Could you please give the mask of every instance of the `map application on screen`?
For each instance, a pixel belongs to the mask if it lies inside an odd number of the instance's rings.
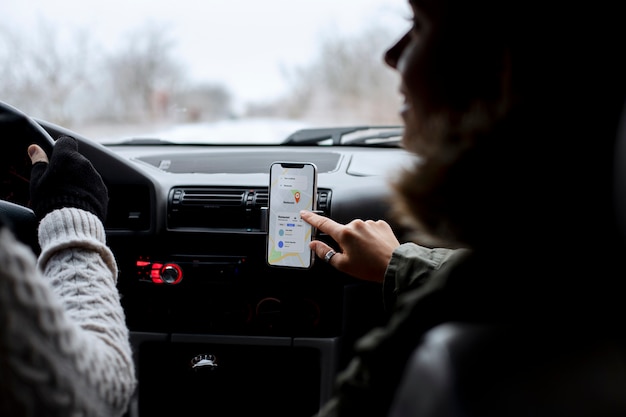
[[[267,261],[269,265],[302,268],[310,268],[312,261],[312,255],[308,245],[312,238],[312,227],[300,218],[300,210],[314,210],[317,191],[316,186],[316,169],[313,164],[305,163],[274,163],[271,168],[270,176],[269,216],[267,250]]]

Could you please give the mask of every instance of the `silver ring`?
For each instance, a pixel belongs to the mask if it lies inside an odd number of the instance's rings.
[[[324,261],[328,263],[331,259],[336,253],[333,249],[331,249],[326,253],[324,257]]]

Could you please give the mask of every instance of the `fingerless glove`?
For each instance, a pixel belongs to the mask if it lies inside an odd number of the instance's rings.
[[[55,142],[49,162],[37,162],[32,166],[30,186],[31,206],[38,219],[42,219],[46,214],[56,209],[67,207],[74,207],[88,211],[96,215],[103,223],[106,218],[108,199],[108,191],[100,175],[88,159],[78,152],[78,144],[76,140],[68,136],[62,136]]]

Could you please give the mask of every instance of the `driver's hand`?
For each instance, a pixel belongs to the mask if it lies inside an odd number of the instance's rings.
[[[321,216],[309,211],[303,211],[299,214],[303,220],[332,237],[339,246],[337,253],[331,257],[329,263],[337,269],[357,278],[369,281],[382,282],[393,252],[400,244],[389,224],[382,220],[354,220],[345,225],[336,222],[329,218]],[[323,259],[331,247],[322,241],[314,240],[309,244],[319,258]]]
[[[108,203],[108,191],[101,177],[89,160],[79,153],[77,141],[73,138],[66,136],[62,136],[56,141],[49,161],[43,149],[36,145],[29,145],[28,152],[33,164],[31,172],[30,191],[30,205],[39,220],[53,210],[65,207],[73,207],[92,212],[104,222]]]

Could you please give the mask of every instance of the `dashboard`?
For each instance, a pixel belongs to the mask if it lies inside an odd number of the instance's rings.
[[[80,152],[90,159],[107,184],[110,199],[106,224],[107,241],[119,265],[118,285],[131,335],[139,380],[138,391],[128,417],[173,413],[191,416],[203,414],[197,404],[210,389],[213,400],[237,414],[266,411],[278,416],[310,416],[329,398],[336,372],[346,365],[354,340],[384,319],[381,285],[362,282],[341,273],[317,258],[309,270],[270,267],[265,260],[269,167],[275,161],[313,162],[318,168],[318,211],[343,224],[357,218],[389,220],[402,242],[405,233],[389,214],[390,180],[403,168],[416,162],[416,158],[401,148],[356,146],[204,145],[140,144],[103,145],[55,125],[39,122],[53,138],[66,133],[78,139]],[[8,181],[26,181],[8,172],[3,173]],[[319,233],[318,237],[338,249],[330,237]],[[276,401],[277,395],[290,401]]]

